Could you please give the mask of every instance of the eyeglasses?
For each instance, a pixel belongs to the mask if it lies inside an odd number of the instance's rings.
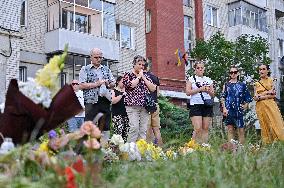
[[[237,74],[239,72],[237,71],[230,71],[230,74]]]
[[[101,56],[96,57],[92,56],[92,58],[97,59],[103,59],[103,57]]]

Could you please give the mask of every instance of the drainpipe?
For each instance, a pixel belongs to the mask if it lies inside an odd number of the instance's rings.
[[[195,26],[196,38],[197,40],[204,39],[203,22],[203,9],[202,0],[196,0],[194,1],[195,7]]]

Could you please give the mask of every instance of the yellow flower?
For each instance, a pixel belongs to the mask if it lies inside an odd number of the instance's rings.
[[[186,142],[185,147],[188,147],[194,149],[198,149],[199,148],[199,144],[195,142],[196,141],[192,139],[187,143]]]
[[[144,156],[145,152],[146,151],[148,146],[147,142],[143,139],[141,139],[137,141],[136,144],[142,156]]]
[[[167,152],[166,150],[166,154],[167,158],[172,159],[174,158],[174,152],[172,150],[168,150]]]
[[[46,87],[51,90],[54,96],[59,88],[58,84],[59,84],[58,76],[61,71],[64,67],[64,62],[67,55],[67,47],[65,47],[64,53],[60,56],[57,55],[50,59],[49,63],[47,64],[41,69],[37,71],[35,81],[42,86]]]
[[[37,151],[40,152],[47,152],[48,153],[49,152],[48,141],[43,141],[45,142],[41,143]]]

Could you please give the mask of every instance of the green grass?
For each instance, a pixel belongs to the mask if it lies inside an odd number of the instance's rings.
[[[213,146],[212,152],[196,152],[180,158],[174,161],[140,162],[124,162],[109,164],[103,167],[102,178],[106,187],[211,187],[225,187],[249,187],[253,188],[266,187],[284,187],[284,142],[281,143],[276,143],[268,146],[264,146],[256,153],[254,153],[245,149],[234,154],[220,151],[217,145]]]

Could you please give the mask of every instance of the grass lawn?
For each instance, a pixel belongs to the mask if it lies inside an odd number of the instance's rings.
[[[211,187],[225,187],[253,187],[257,188],[264,187],[264,188],[271,187],[284,187],[284,143],[277,143],[267,146],[263,146],[260,150],[253,152],[246,147],[236,153],[222,152],[217,145],[213,145],[211,151],[197,151],[173,161],[141,162],[123,162],[108,164],[104,166],[102,173],[102,179],[106,182],[104,186],[111,187]]]

